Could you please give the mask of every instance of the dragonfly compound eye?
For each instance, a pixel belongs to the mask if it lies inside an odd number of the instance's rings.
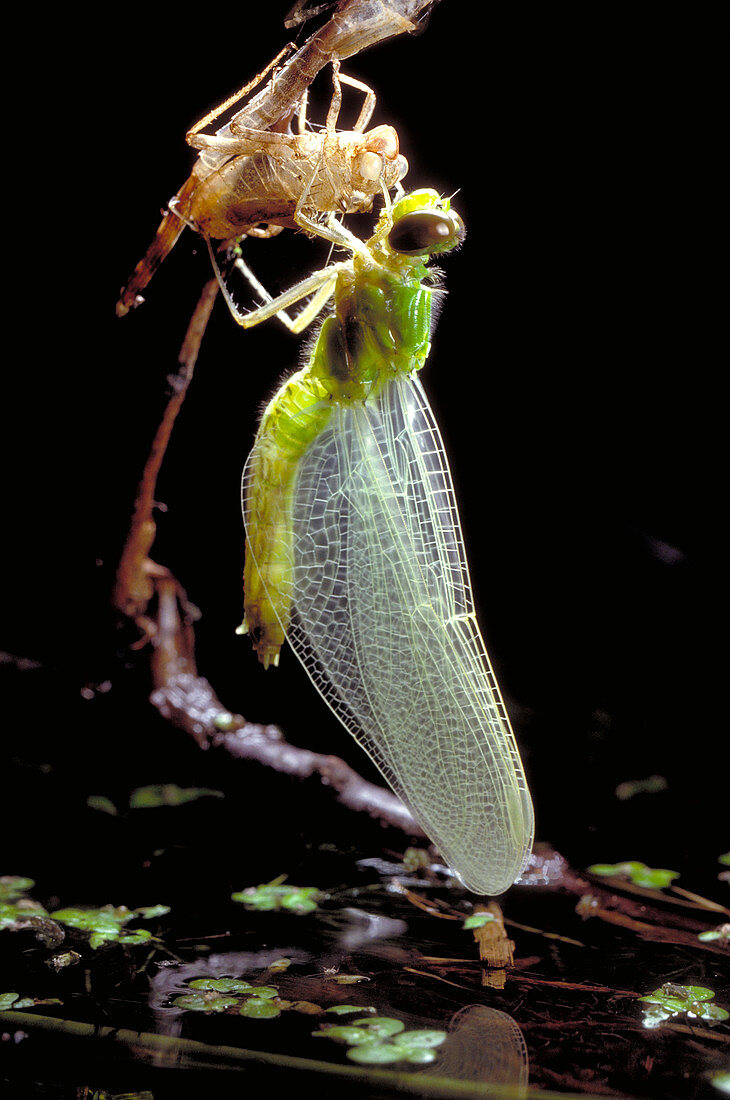
[[[419,210],[405,215],[394,225],[388,236],[388,243],[393,251],[405,255],[422,255],[446,251],[456,246],[461,240],[464,234],[464,227],[458,215],[430,210]]]

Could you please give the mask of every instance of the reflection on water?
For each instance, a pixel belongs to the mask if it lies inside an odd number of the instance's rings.
[[[381,940],[403,936],[407,933],[408,927],[407,923],[402,920],[372,913],[353,907],[342,910],[342,915],[348,919],[347,927],[338,935],[338,947],[347,953],[361,948],[370,943],[374,943]]]
[[[424,1072],[465,1081],[511,1086],[514,1090],[515,1100],[526,1094],[529,1075],[529,1062],[527,1048],[521,1031],[509,1014],[480,1004],[466,1006],[455,1014],[449,1023],[447,1039],[439,1050],[438,1062]]]
[[[360,964],[393,952],[404,955],[403,959],[390,961],[402,965],[409,953],[396,945],[402,942],[408,928],[406,921],[349,907],[329,915],[331,926],[326,932],[320,925],[317,951],[311,952],[289,944],[257,952],[231,951],[160,966],[150,983],[150,1006],[155,1013],[158,1032],[179,1037],[185,1013],[171,1004],[181,991],[189,993],[188,982],[199,978],[246,977],[254,980],[284,957],[292,964],[286,975],[278,973],[267,980],[287,987],[283,995],[290,998],[316,998],[323,1011],[338,994],[326,975],[353,961],[356,952]],[[509,1014],[483,1004],[470,1004],[453,1014],[447,1025],[447,1037],[438,1050],[436,1061],[421,1072],[443,1078],[510,1087],[516,1100],[526,1094],[529,1074],[528,1052],[521,1030]],[[363,1012],[376,1012],[380,1015],[393,1014],[394,1008],[379,997],[375,986],[369,986],[361,1003],[358,993],[348,991],[346,998],[363,1004]],[[406,1012],[404,1020],[418,1028],[419,1020],[409,1020]]]

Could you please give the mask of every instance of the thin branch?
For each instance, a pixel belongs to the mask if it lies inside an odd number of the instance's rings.
[[[157,567],[148,558],[156,533],[156,525],[153,517],[157,479],[177,416],[187,395],[201,343],[218,291],[217,279],[211,279],[205,286],[191,319],[180,352],[177,372],[169,377],[171,392],[162,420],[155,435],[137,492],[130,529],[121,556],[112,597],[112,604],[121,614],[138,622],[145,612],[154,592],[154,572]]]
[[[178,372],[170,378],[171,393],[147,460],[137,494],[130,529],[120,560],[112,599],[114,608],[137,625],[142,641],[151,643],[152,704],[173,725],[189,734],[202,749],[221,745],[234,758],[255,760],[277,771],[302,778],[318,774],[323,785],[333,790],[344,807],[369,815],[414,837],[425,836],[403,804],[388,790],[367,782],[341,759],[291,746],[276,727],[250,723],[224,706],[209,681],[197,672],[194,626],[198,614],[179,581],[168,569],[149,558],[156,532],[154,515],[157,479],[176,419],[188,390],[219,285],[212,279],[205,287],[191,319],[180,351]]]

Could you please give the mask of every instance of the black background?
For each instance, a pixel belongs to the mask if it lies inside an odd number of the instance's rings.
[[[720,502],[721,354],[711,338],[719,308],[712,112],[715,82],[711,28],[684,25],[663,11],[639,18],[631,6],[579,12],[520,7],[508,14],[461,0],[441,0],[424,34],[381,45],[342,66],[378,92],[375,121],[396,124],[410,169],[406,183],[452,193],[469,230],[464,247],[443,261],[448,291],[424,377],[453,465],[481,623],[521,741],[538,812],[538,837],[568,849],[575,859],[691,859],[698,851],[721,852],[727,738],[720,678],[714,665],[723,594],[708,564]],[[5,650],[51,665],[74,685],[115,678],[116,639],[107,619],[108,594],[141,471],[191,311],[209,271],[205,250],[186,232],[150,286],[144,306],[120,321],[113,311],[119,289],[151,239],[164,206],[187,176],[194,156],[183,140],[188,126],[252,75],[292,36],[282,25],[287,3],[177,13],[154,3],[93,22],[72,16],[17,35],[37,106],[20,90],[19,143],[8,142],[5,422]],[[197,629],[199,666],[232,711],[283,725],[290,740],[364,764],[361,754],[328,713],[289,653],[277,672],[264,673],[235,629],[241,617],[240,473],[254,434],[257,411],[284,371],[298,364],[301,342],[272,323],[242,333],[218,301],[160,480],[156,559],[173,570],[203,614]],[[288,235],[246,245],[250,264],[272,292],[314,268],[312,244]],[[618,804],[612,794],[618,781],[665,775],[670,794]],[[141,731],[126,726],[98,731],[110,758]],[[12,756],[34,732],[27,713],[8,728]],[[74,729],[64,743],[74,756]]]

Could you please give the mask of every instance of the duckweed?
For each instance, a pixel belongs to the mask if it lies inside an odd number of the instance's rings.
[[[332,1039],[348,1046],[347,1058],[361,1064],[380,1064],[404,1061],[415,1063],[426,1063],[436,1060],[434,1048],[442,1043],[446,1037],[446,1032],[438,1030],[416,1030],[406,1031],[403,1022],[395,1018],[373,1016],[355,1020],[349,1025],[336,1025],[324,1024],[312,1036]]]
[[[33,879],[20,876],[6,875],[0,877],[0,902],[8,902],[15,901],[19,898],[25,895],[32,889],[35,884]]]
[[[645,864],[638,861],[627,861],[622,863],[612,864],[595,864],[588,867],[588,872],[599,876],[620,877],[628,878],[634,885],[660,889],[670,885],[673,880],[679,877],[679,872],[660,868],[650,868]]]
[[[492,922],[496,919],[493,914],[484,912],[478,912],[467,917],[463,922],[463,928],[467,930],[472,929],[476,929],[481,927],[488,923]]]
[[[224,798],[223,791],[206,788],[183,788],[173,783],[149,785],[137,788],[131,792],[129,799],[129,809],[155,808],[163,806],[177,806],[206,797]]]
[[[107,905],[96,909],[86,909],[71,907],[58,910],[50,914],[52,919],[66,926],[84,932],[90,933],[89,942],[91,948],[95,950],[107,943],[114,942],[130,946],[148,942],[153,939],[151,931],[145,929],[126,930],[125,926],[130,920],[151,912],[157,916],[159,911],[168,912],[169,908],[156,906],[138,910],[131,910],[124,906],[115,906]]]
[[[235,1010],[238,1014],[251,1018],[265,1019],[279,1016],[283,1007],[289,1007],[291,1003],[280,1000],[277,987],[266,985],[255,986],[244,979],[224,977],[192,979],[187,985],[192,992],[180,995],[173,1000],[174,1005],[187,1011],[204,1012],[222,1012]]]
[[[724,1008],[708,1003],[714,999],[716,993],[708,988],[700,986],[686,986],[668,982],[651,993],[640,997],[640,1001],[647,1003],[648,1007],[644,1011],[644,1026],[648,1028],[657,1028],[664,1020],[681,1015],[686,1015],[691,1018],[699,1018],[711,1024],[727,1020],[730,1015]]]
[[[315,887],[301,887],[284,884],[279,879],[271,883],[254,887],[248,887],[231,895],[233,900],[242,904],[249,909],[263,911],[270,911],[282,909],[299,914],[314,912],[324,895]]]

